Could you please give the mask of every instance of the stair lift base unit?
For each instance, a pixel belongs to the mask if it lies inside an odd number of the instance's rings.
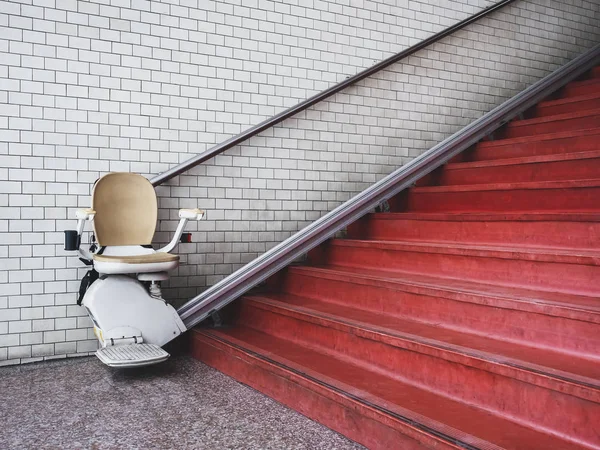
[[[99,179],[95,184],[92,195],[92,209],[78,209],[76,216],[79,221],[77,230],[67,230],[66,235],[65,250],[77,250],[83,262],[94,267],[82,282],[82,303],[94,324],[94,331],[101,345],[96,354],[103,363],[113,367],[139,367],[165,361],[170,356],[161,347],[185,331],[186,327],[173,307],[162,298],[159,282],[168,279],[168,272],[179,266],[179,256],[169,253],[177,244],[188,220],[200,220],[204,215],[204,211],[196,209],[183,209],[179,211],[180,222],[171,243],[156,251],[150,245],[155,231],[157,218],[157,201],[154,189],[150,182],[140,175],[128,173],[110,173]],[[86,221],[92,222],[99,249],[93,244],[89,252],[80,247],[82,235]]]
[[[110,366],[127,367],[151,364],[163,361],[170,355],[160,348],[186,330],[184,325],[173,307],[161,299],[153,298],[139,281],[124,275],[115,275],[99,279],[92,284],[86,293],[83,303],[94,325],[94,331],[102,347],[97,354],[101,361]],[[122,347],[128,351],[117,352]]]

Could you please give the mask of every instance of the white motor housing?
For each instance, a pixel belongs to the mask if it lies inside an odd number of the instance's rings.
[[[96,280],[87,290],[83,300],[83,304],[94,324],[94,331],[103,347],[143,342],[161,347],[182,333],[187,330],[174,308],[163,300],[152,297],[141,283],[135,279],[124,275],[112,275]]]

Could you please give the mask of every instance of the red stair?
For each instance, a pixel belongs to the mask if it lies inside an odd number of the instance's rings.
[[[498,133],[501,139],[478,144],[390,201],[391,212],[370,214],[350,226],[346,238],[329,241],[310,252],[307,265],[290,267],[272,277],[265,287],[241,298],[225,311],[226,327],[217,328],[198,327],[192,333],[192,353],[197,358],[372,449],[448,448],[487,449],[600,449],[600,70],[595,68],[586,79],[570,83],[553,98],[539,104],[522,120],[514,120]]]

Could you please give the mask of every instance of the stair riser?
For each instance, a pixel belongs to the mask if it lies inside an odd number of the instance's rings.
[[[587,188],[533,189],[523,189],[484,191],[447,192],[409,192],[405,211],[420,212],[483,212],[520,211],[539,212],[598,211],[600,207],[600,187],[585,187]]]
[[[600,222],[533,221],[447,221],[392,219],[379,218],[370,214],[355,225],[348,228],[348,237],[352,239],[401,240],[445,241],[449,242],[470,243],[504,244],[534,246],[551,246],[575,248],[594,248],[600,240]]]
[[[516,310],[511,303],[480,295],[433,290],[414,286],[402,286],[383,281],[352,279],[336,279],[307,275],[292,268],[287,272],[282,289],[286,293],[377,313],[387,316],[412,319],[464,332],[515,342],[526,345],[555,350],[579,356],[592,358],[597,356],[597,350],[600,346],[600,324],[543,314],[538,312]]]
[[[574,83],[565,87],[563,91],[563,97],[572,97],[590,94],[596,93],[600,93],[600,80],[586,83]]]
[[[462,168],[453,169],[450,167],[442,171],[438,180],[440,185],[457,185],[474,184],[520,182],[554,181],[565,180],[576,180],[600,178],[600,157],[591,159],[579,159],[562,161],[542,162],[531,164]]]
[[[413,450],[429,448],[451,449],[456,448],[417,431],[410,427],[382,417],[376,417],[372,410],[361,405],[342,399],[334,391],[326,392],[298,375],[284,370],[252,357],[240,349],[228,346],[199,332],[193,334],[192,353],[193,357],[251,387],[314,420],[372,449],[406,449]]]
[[[595,135],[589,135],[557,139],[553,140],[537,140],[533,139],[529,142],[519,143],[514,143],[510,145],[495,146],[491,146],[484,144],[477,147],[473,153],[473,161],[494,160],[508,158],[523,157],[554,154],[561,154],[569,152],[576,152],[591,151],[600,149],[600,134]]]
[[[415,342],[407,343],[390,336],[385,336],[362,329],[341,325],[339,329],[310,322],[299,316],[293,317],[257,307],[254,302],[242,300],[239,313],[244,325],[275,337],[292,341],[306,347],[329,353],[333,357],[341,358],[388,376],[424,387],[456,400],[467,402],[514,420],[526,422],[541,429],[569,435],[578,429],[579,438],[585,441],[600,443],[592,425],[600,412],[600,404],[512,378],[504,374],[490,372],[491,366],[473,357],[471,367],[456,361],[456,355],[444,349],[435,349],[432,354],[421,353],[422,344]],[[340,381],[344,382],[344,374],[339,374]],[[547,411],[556,411],[561,413],[551,414]],[[529,374],[535,378],[540,375]]]
[[[483,256],[417,252],[412,250],[383,249],[372,246],[366,247],[356,247],[334,244],[328,248],[326,263],[331,265],[399,271],[493,283],[585,295],[598,295],[600,291],[600,267],[581,264],[572,264],[514,259],[503,259],[496,257]]]
[[[600,108],[600,97],[596,98],[592,98],[575,102],[572,102],[561,104],[540,105],[535,108],[535,115],[538,117],[543,117],[560,114],[582,111],[584,110]]]
[[[505,131],[504,138],[512,138],[556,132],[569,131],[593,128],[600,126],[600,115],[593,115],[591,116],[579,117],[539,123],[526,125],[518,125],[522,122],[518,121],[512,122]]]

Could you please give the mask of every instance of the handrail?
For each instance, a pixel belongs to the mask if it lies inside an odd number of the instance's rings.
[[[503,0],[449,27],[410,47],[339,83],[307,99],[296,105],[285,110],[266,120],[187,160],[158,175],[150,180],[153,186],[157,186],[231,148],[292,116],[329,97],[355,83],[403,59],[476,21],[481,18],[511,3],[516,0]]]
[[[186,303],[177,311],[186,326],[190,328],[204,319],[213,311],[221,308],[299,257],[318,245],[383,202],[414,183],[420,178],[439,167],[456,155],[474,144],[555,91],[600,63],[600,44],[597,45],[505,102],[421,155],[311,224]]]

